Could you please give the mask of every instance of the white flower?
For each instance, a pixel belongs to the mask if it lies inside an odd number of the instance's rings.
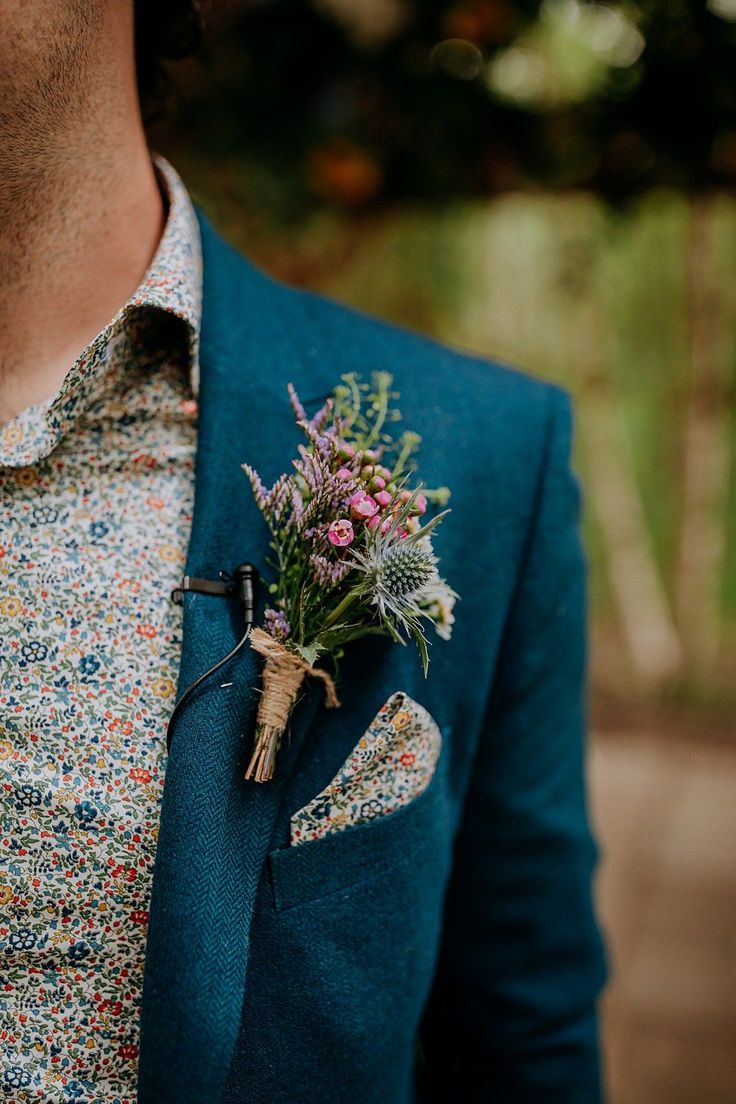
[[[432,621],[439,637],[445,640],[450,640],[455,619],[453,612],[454,605],[459,596],[436,572],[423,589],[418,599],[423,611]]]

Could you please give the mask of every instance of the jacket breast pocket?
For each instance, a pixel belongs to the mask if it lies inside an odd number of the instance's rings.
[[[346,891],[354,895],[363,887],[368,891],[379,882],[401,884],[402,878],[420,876],[425,863],[442,848],[447,839],[447,831],[441,756],[430,782],[422,792],[394,811],[363,823],[301,843],[272,850],[267,861],[273,906],[278,912]]]

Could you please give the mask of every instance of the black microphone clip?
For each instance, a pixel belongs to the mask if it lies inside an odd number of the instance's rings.
[[[253,621],[255,613],[255,594],[259,575],[255,566],[249,563],[243,563],[237,566],[233,575],[221,570],[219,580],[211,580],[185,575],[180,585],[171,591],[171,598],[178,605],[182,605],[184,592],[191,592],[214,597],[237,597],[243,604],[246,621]]]

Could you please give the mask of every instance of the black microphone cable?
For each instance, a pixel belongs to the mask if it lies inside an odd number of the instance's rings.
[[[245,625],[244,634],[231,651],[196,679],[184,692],[175,705],[168,724],[166,737],[167,751],[170,751],[175,720],[198,687],[224,666],[239,653],[246,644],[255,619],[255,596],[258,577],[258,571],[252,564],[244,563],[236,568],[230,585],[216,584],[203,580],[190,580],[185,578],[183,585],[174,592],[174,597],[186,590],[220,596],[235,596],[242,602]]]

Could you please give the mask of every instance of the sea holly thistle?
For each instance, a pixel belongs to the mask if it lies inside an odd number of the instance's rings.
[[[276,577],[269,589],[273,604],[265,611],[264,627],[253,630],[250,644],[265,657],[263,692],[259,708],[255,750],[246,775],[262,782],[272,775],[276,751],[304,676],[320,677],[327,689],[328,705],[339,705],[330,675],[315,663],[327,654],[335,663],[349,642],[370,634],[383,634],[402,644],[415,639],[426,676],[429,660],[424,624],[432,624],[441,638],[450,638],[456,594],[440,575],[432,544],[433,531],[449,511],[445,509],[426,520],[429,506],[445,506],[450,496],[447,487],[430,489],[414,483],[419,435],[406,429],[396,438],[390,430],[401,420],[389,372],[375,372],[369,385],[354,373],[346,374],[316,415],[309,419],[293,386],[287,388],[296,421],[305,436],[292,469],[267,490],[253,467],[243,464],[257,504],[271,532]]]

